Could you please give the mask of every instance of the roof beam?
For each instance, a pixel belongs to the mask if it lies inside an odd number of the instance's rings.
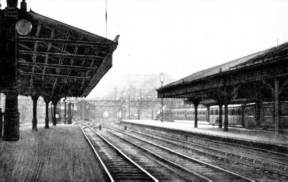
[[[73,76],[66,75],[54,74],[46,74],[43,76],[47,76],[57,78],[72,79],[78,79],[87,80],[91,79],[91,77],[87,77]],[[25,72],[21,70],[19,70],[19,73],[22,75],[31,75],[31,77],[34,76],[42,76],[42,73],[35,73],[29,72]]]
[[[109,46],[112,44],[104,41],[90,42],[86,41],[72,40],[61,39],[45,38],[39,38],[27,37],[23,37],[19,36],[20,43],[21,42],[36,42],[51,43],[64,44],[76,46],[101,46],[101,47],[105,46]]]
[[[86,48],[84,53],[87,54],[88,54],[88,53],[90,50],[89,46],[88,48]],[[83,66],[86,60],[84,59],[83,58],[81,65]]]
[[[75,45],[74,49],[74,53],[76,56],[79,49],[79,46]],[[73,66],[75,59],[71,59],[71,64],[69,65]],[[67,81],[65,84],[61,89],[62,92],[62,89],[66,88],[67,84]],[[82,33],[79,37],[79,41],[80,40],[83,38],[83,34]],[[69,76],[70,74],[72,69],[69,69],[68,72]],[[92,60],[91,62],[93,62]],[[69,68],[71,68],[70,66]]]
[[[76,66],[56,64],[52,64],[40,63],[36,62],[36,63],[21,61],[17,62],[21,65],[34,66],[39,66],[50,67],[55,68],[68,69],[72,69],[87,70],[94,70],[98,68],[99,67],[92,67]]]
[[[45,58],[45,62],[42,74],[42,81],[44,81],[44,77],[46,69],[46,66],[48,62],[49,57],[50,56],[46,54]],[[53,38],[55,34],[55,29],[54,27],[51,31],[51,36],[49,37]],[[49,52],[52,46],[52,43],[49,43],[48,47],[47,52]]]
[[[53,86],[53,95],[55,93],[56,85],[58,79],[56,78],[54,83]],[[66,53],[66,51],[65,51],[67,46],[66,44],[62,44],[62,48],[61,53],[65,52]],[[68,38],[69,40],[70,35],[69,31],[68,33],[67,31],[65,35],[67,40]],[[62,65],[63,59],[63,57],[60,57],[59,61],[59,65]],[[60,72],[60,68],[57,68],[56,71],[57,74],[61,73]]]
[[[20,44],[18,45],[30,51],[33,51],[33,49],[28,47],[23,44],[18,43]]]
[[[19,54],[25,55],[29,55],[46,56],[48,54],[50,56],[66,58],[75,59],[90,59],[95,60],[104,59],[105,57],[90,55],[79,55],[69,54],[57,53],[45,52],[29,51],[21,51],[23,50],[19,51]]]

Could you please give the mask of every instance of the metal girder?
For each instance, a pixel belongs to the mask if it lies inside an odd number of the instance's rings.
[[[66,75],[52,74],[47,74],[43,75],[46,76],[58,78],[73,79],[78,79],[87,80],[91,79],[91,77],[87,77],[73,76]],[[31,77],[35,75],[36,76],[42,76],[42,73],[36,73],[28,72],[20,71],[18,72],[22,75],[30,75]]]
[[[60,53],[43,52],[31,51],[26,51],[20,50],[19,53],[21,55],[30,55],[34,56],[32,55],[41,56],[46,56],[48,54],[50,56],[66,58],[77,59],[84,59],[101,60],[105,58],[105,57],[90,55],[78,55],[70,54],[64,53],[66,54]]]
[[[42,66],[54,68],[69,69],[87,70],[95,70],[99,67],[91,67],[75,66],[68,65],[54,64],[39,63],[37,62],[35,63],[31,62],[19,61],[17,62],[21,65],[34,66]]]
[[[42,38],[24,37],[19,37],[19,41],[22,42],[40,42],[47,43],[64,44],[78,46],[87,46],[91,47],[96,46],[101,46],[101,48],[104,44],[104,46],[108,46],[112,45],[112,43],[104,42],[105,41],[91,42],[86,41],[72,40],[60,39],[46,38]]]

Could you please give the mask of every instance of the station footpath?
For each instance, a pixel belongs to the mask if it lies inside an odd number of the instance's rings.
[[[245,141],[256,143],[270,144],[273,145],[288,148],[288,134],[281,134],[275,135],[274,131],[258,130],[249,129],[241,128],[229,127],[227,132],[222,129],[224,128],[218,128],[218,126],[213,126],[205,124],[201,125],[199,123],[198,128],[194,128],[194,123],[182,122],[162,122],[158,120],[121,120],[124,122],[142,125],[152,126],[157,127],[164,128],[189,132],[193,133],[219,137],[224,138],[228,138]]]
[[[38,125],[38,132],[32,132],[32,125],[20,127],[20,140],[16,142],[7,142],[0,139],[0,181],[95,181],[99,182],[104,181],[102,168],[100,167],[100,163],[95,160],[95,157],[91,150],[80,129],[79,126],[60,124],[56,126],[52,126],[48,129],[44,129],[44,125]]]

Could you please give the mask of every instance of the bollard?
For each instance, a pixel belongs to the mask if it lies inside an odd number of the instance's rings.
[[[124,126],[124,130],[126,131],[127,130],[127,126]]]
[[[101,130],[101,125],[99,125],[99,130]]]

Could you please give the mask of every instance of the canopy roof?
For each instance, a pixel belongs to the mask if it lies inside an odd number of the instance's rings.
[[[249,62],[254,58],[260,55],[266,54],[265,53],[269,50],[265,50],[265,51],[258,52],[241,58],[228,62],[225,63],[220,65],[197,72],[184,78],[171,83],[165,86],[164,88],[172,86],[175,86],[179,84],[183,84],[183,82],[189,82],[196,81],[200,79],[204,79],[206,77],[215,75],[220,74],[227,71],[235,69],[239,66],[240,68],[240,65],[244,65]]]
[[[112,55],[118,44],[118,35],[113,42],[107,39],[80,29],[63,23],[30,11],[26,13],[25,19],[31,22],[33,26],[31,33],[27,36],[19,36],[18,47],[18,77],[20,90],[20,94],[27,96],[37,94],[47,97],[56,97],[60,98],[65,96],[82,97],[87,96],[100,80],[112,66]]]
[[[211,99],[211,95],[215,95],[216,90],[226,87],[233,87],[237,89],[242,88],[238,85],[242,85],[243,90],[248,89],[252,86],[247,83],[256,82],[266,82],[273,78],[284,78],[288,77],[287,66],[288,47],[288,43],[284,43],[284,44],[259,52],[222,64],[214,67],[197,72],[186,77],[166,85],[158,89],[158,96],[168,98],[184,98],[191,99],[199,97],[203,100]],[[271,85],[271,83],[263,83],[266,85]],[[243,99],[246,95],[242,95]],[[254,87],[257,87],[256,83]],[[249,85],[245,85],[246,83]]]

